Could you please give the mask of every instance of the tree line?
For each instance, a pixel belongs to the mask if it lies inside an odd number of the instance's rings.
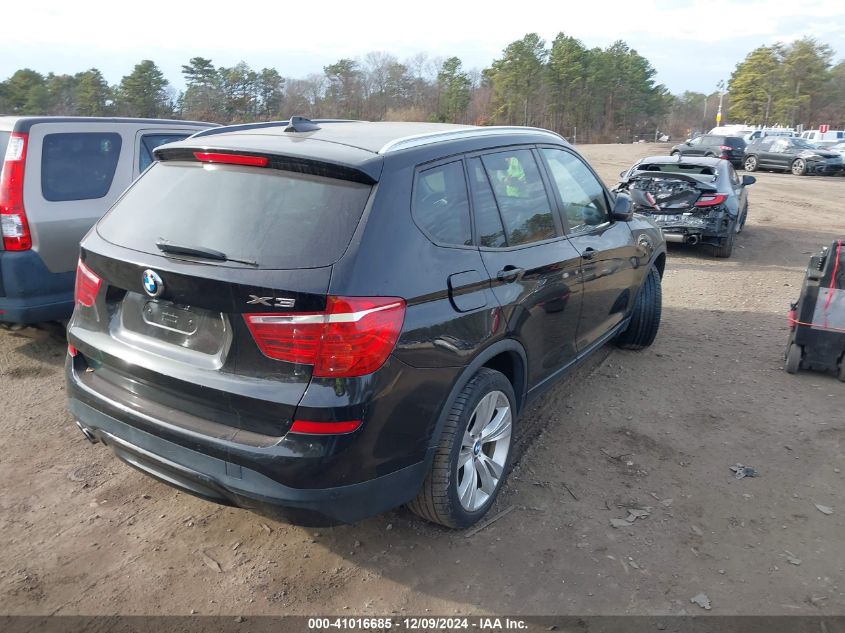
[[[735,68],[728,85],[731,96],[732,118],[762,125],[783,125],[794,126],[800,123],[812,129],[824,123],[839,129],[845,128],[845,60],[833,65],[834,52],[832,48],[811,38],[804,38],[787,45],[782,43],[756,48]]]
[[[509,44],[487,69],[465,69],[459,57],[439,58],[421,54],[402,61],[388,52],[371,52],[358,59],[344,58],[304,77],[283,77],[275,68],[254,69],[243,61],[231,67],[216,67],[210,58],[194,57],[182,66],[185,90],[176,90],[152,60],[141,61],[117,85],[110,85],[96,67],[73,75],[20,70],[0,84],[0,113],[9,114],[163,117],[230,123],[272,120],[299,114],[315,118],[346,118],[372,120],[413,120],[479,124],[528,125],[549,128],[577,142],[625,142],[667,133],[677,136],[713,126],[719,92],[672,94],[655,80],[656,72],[650,62],[621,40],[605,48],[589,48],[577,39],[560,32],[549,44],[533,32]],[[729,119],[755,123],[796,120],[801,117],[841,115],[845,77],[843,62],[832,68],[833,51],[827,46],[808,39],[756,49],[737,67],[728,84],[729,95],[722,98],[723,123]]]

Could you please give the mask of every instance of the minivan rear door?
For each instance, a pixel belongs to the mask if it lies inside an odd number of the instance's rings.
[[[46,266],[52,273],[71,272],[75,268],[81,239],[94,223],[117,199],[132,179],[132,154],[122,150],[132,145],[134,138],[125,132],[126,127],[104,122],[36,123],[29,130],[24,185],[24,204],[33,240],[33,250],[38,253]]]

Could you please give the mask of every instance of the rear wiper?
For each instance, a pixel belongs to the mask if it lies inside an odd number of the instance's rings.
[[[156,243],[157,248],[165,253],[185,255],[210,260],[240,263],[252,266],[259,266],[256,261],[231,258],[224,253],[210,248],[178,244],[161,238]]]

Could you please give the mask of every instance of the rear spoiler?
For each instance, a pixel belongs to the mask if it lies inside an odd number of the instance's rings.
[[[266,160],[264,167],[274,169],[356,182],[368,185],[373,185],[378,181],[369,174],[352,166],[308,158],[250,151],[234,151],[230,148],[215,149],[202,146],[188,148],[183,146],[173,147],[163,145],[153,151],[157,160],[164,162],[171,161],[183,161],[200,162],[195,153],[201,153],[214,152],[218,154],[227,154],[243,157],[248,156]]]

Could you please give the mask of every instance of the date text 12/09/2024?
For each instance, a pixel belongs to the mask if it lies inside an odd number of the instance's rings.
[[[400,618],[382,617],[339,617],[309,618],[307,626],[310,631],[347,630],[374,631],[399,630],[444,630],[477,630],[484,631],[507,630],[523,630],[528,628],[527,622],[518,618],[498,617],[441,617],[427,616],[425,617],[404,617]]]

